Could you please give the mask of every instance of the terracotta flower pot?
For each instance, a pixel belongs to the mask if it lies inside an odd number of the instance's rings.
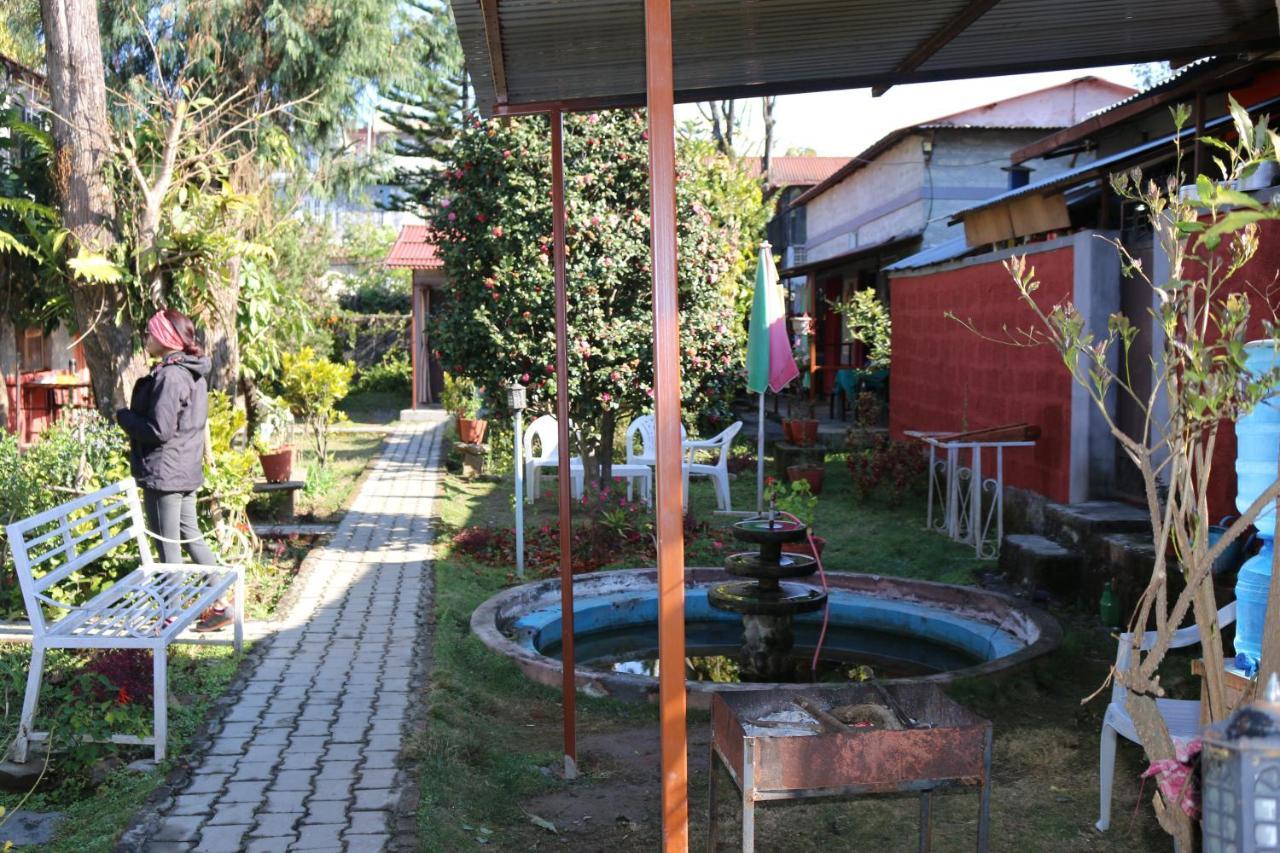
[[[824,550],[826,542],[825,538],[814,535],[813,538],[815,548],[810,548],[808,542],[804,541],[792,543],[785,543],[782,547],[783,553],[790,553],[811,556],[819,558]]]
[[[460,442],[467,444],[478,444],[482,442],[487,428],[487,420],[479,419],[467,419],[459,417],[457,423]]]
[[[794,438],[792,425],[793,421],[789,418],[782,419],[783,440],[787,443],[795,443]]]
[[[272,483],[277,483],[289,481],[292,473],[293,449],[290,445],[270,453],[259,453],[259,459],[266,481]]]
[[[801,480],[805,480],[809,483],[811,494],[816,495],[821,494],[824,478],[825,470],[823,466],[811,464],[801,464],[787,467],[787,478],[789,482],[795,482]]]
[[[791,440],[793,444],[804,447],[812,446],[817,443],[819,421],[815,419],[792,419],[791,424]]]

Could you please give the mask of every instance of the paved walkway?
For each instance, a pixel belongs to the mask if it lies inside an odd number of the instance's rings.
[[[397,802],[409,779],[396,766],[410,715],[415,663],[424,653],[430,550],[429,524],[439,471],[442,420],[396,427],[352,507],[307,576],[298,600],[213,737],[212,747],[192,773],[188,784],[173,797],[144,846],[146,850],[256,851],[319,850],[380,851],[391,842]]]

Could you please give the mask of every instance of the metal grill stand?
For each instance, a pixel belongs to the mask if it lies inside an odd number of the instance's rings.
[[[931,845],[930,796],[935,792],[967,787],[979,787],[978,851],[987,851],[992,733],[992,724],[947,698],[937,686],[929,684],[880,685],[867,683],[838,688],[813,688],[717,693],[713,699],[709,799],[709,851],[717,850],[717,780],[722,763],[742,795],[742,851],[752,853],[755,843],[755,805],[762,802],[811,798],[845,798],[875,794],[920,795],[920,851],[928,851]],[[903,729],[845,727],[822,711],[844,705],[877,705],[886,704],[906,724]],[[803,721],[797,711],[812,708],[818,711]]]

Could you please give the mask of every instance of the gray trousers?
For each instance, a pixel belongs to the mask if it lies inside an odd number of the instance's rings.
[[[143,488],[143,494],[145,511],[151,532],[163,538],[155,540],[160,561],[166,563],[183,563],[182,552],[184,548],[194,562],[203,565],[217,565],[217,560],[205,541],[197,523],[195,492],[163,492]]]

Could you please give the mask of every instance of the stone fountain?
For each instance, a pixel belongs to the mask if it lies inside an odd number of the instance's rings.
[[[736,540],[759,545],[759,551],[733,554],[725,562],[726,571],[745,580],[721,583],[708,592],[708,602],[718,609],[741,614],[744,627],[744,637],[740,657],[743,680],[786,681],[794,676],[791,655],[794,645],[793,617],[797,614],[819,610],[826,604],[827,594],[808,586],[784,582],[788,579],[811,576],[818,565],[811,555],[783,553],[783,544],[807,541],[807,527],[799,522],[782,519],[771,509],[767,514],[733,524],[733,534]]]

